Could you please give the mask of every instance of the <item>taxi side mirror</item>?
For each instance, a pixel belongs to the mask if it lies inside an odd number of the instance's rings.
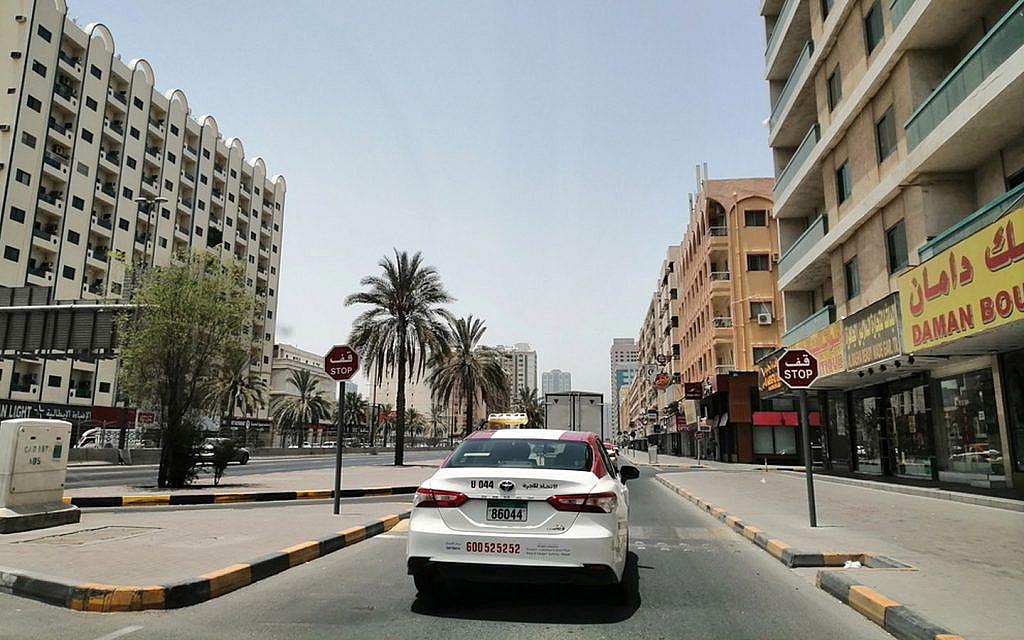
[[[623,465],[619,470],[621,479],[624,483],[629,480],[638,478],[640,475],[639,469],[637,467],[630,465]]]

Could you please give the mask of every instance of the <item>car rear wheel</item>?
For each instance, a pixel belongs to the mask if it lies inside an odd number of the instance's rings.
[[[246,465],[249,459],[249,454],[247,453],[242,455],[239,461],[240,465]]]
[[[436,599],[440,597],[443,584],[436,572],[431,570],[421,570],[413,575],[415,585],[418,592],[418,596],[428,600]]]

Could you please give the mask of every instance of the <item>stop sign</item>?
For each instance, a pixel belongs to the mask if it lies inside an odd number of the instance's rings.
[[[336,345],[324,356],[324,368],[327,374],[331,376],[334,380],[343,381],[351,379],[358,369],[359,365],[359,357],[357,353],[347,345]]]
[[[792,349],[784,352],[778,359],[778,374],[780,379],[792,389],[806,389],[818,378],[818,364],[816,358],[806,350],[800,349]]]

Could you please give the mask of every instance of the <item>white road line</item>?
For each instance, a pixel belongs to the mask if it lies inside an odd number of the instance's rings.
[[[121,629],[95,639],[96,640],[114,640],[144,628],[140,625],[130,625],[132,626],[127,626]]]

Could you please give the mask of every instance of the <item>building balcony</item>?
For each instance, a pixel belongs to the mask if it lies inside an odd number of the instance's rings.
[[[121,120],[113,120],[109,118],[105,118],[105,122],[106,130],[114,132],[119,137],[123,137],[124,133],[124,126]]]
[[[912,114],[905,125],[908,150],[913,150],[987,80],[1000,67],[1024,46],[1024,0],[1020,0],[1005,14]],[[1007,75],[1022,76],[1019,68],[1008,70]]]
[[[736,370],[735,363],[720,363],[715,366],[715,371],[717,375],[726,375]]]
[[[102,279],[98,279],[90,283],[83,283],[82,288],[83,294],[103,295],[105,288],[104,283]]]
[[[82,75],[83,69],[79,57],[68,54],[62,49],[58,49],[58,58],[59,64],[65,67],[65,70],[77,75]]]
[[[49,225],[44,228],[33,228],[32,233],[32,242],[34,246],[47,250],[55,252],[58,246],[58,229],[56,225]]]
[[[834,321],[835,309],[833,305],[827,305],[814,312],[809,316],[790,327],[782,335],[781,340],[783,347],[789,347],[796,343],[809,337],[817,332],[827,328],[829,324]]]
[[[193,159],[197,159],[198,152],[196,148],[187,144],[183,146],[187,156],[189,156]]]
[[[50,118],[48,128],[48,135],[57,142],[64,144],[69,144],[73,142],[74,134],[74,126],[72,122],[59,122],[54,118]]]
[[[48,174],[62,181],[67,182],[69,158],[49,150],[45,150],[43,155],[44,169]]]
[[[828,222],[825,214],[820,214],[796,240],[793,244],[784,250],[779,261],[779,279],[784,280],[791,271],[798,260],[809,253],[812,247],[824,238],[828,230]]]
[[[159,190],[160,190],[158,178],[155,174],[147,177],[143,177],[140,185],[142,192],[155,196],[159,195]]]
[[[63,194],[57,191],[51,191],[47,192],[40,189],[38,196],[38,208],[55,216],[59,216],[63,215],[63,200],[60,198]]]
[[[120,155],[112,152],[108,153],[101,153],[99,155],[100,165],[107,169],[114,172],[118,172],[120,167]]]
[[[69,394],[71,398],[76,399],[92,399],[92,392],[91,385],[86,387],[75,387],[71,388]]]
[[[105,245],[100,247],[87,249],[87,261],[91,266],[99,268],[105,267],[109,258],[108,248]]]
[[[164,132],[164,119],[149,119],[148,124],[150,131],[156,135],[162,136]]]
[[[54,95],[59,98],[58,102],[63,101],[64,106],[74,111],[77,107],[78,102],[77,97],[72,87],[58,82],[54,84]]]
[[[16,383],[12,383],[10,387],[12,401],[13,400],[27,400],[34,399],[38,396],[39,388],[37,384],[31,383],[30,384]]]
[[[184,212],[189,213],[192,211],[192,204],[191,199],[183,197],[178,197],[178,208]]]
[[[181,225],[176,225],[174,229],[175,237],[183,241],[187,241],[189,237],[189,227]]]
[[[813,179],[808,179],[812,169],[815,168],[820,176],[820,167],[812,167],[808,165],[817,164],[807,162],[820,139],[820,127],[816,122],[808,131],[793,155],[783,169],[779,172],[774,189],[773,194],[777,211],[780,207],[780,202],[786,198],[796,187],[808,182],[815,183]],[[816,186],[820,191],[820,179]]]
[[[978,209],[959,222],[927,242],[918,249],[918,254],[921,262],[941,252],[975,233],[982,228],[997,220],[1007,212],[1024,205],[1024,184],[1021,184]]]
[[[93,229],[97,231],[102,235],[109,237],[112,231],[112,221],[108,214],[105,215],[108,217],[101,217],[94,214],[92,217]]]
[[[733,327],[733,318],[730,316],[717,316],[712,319],[712,327],[715,329],[724,329]]]
[[[798,101],[802,104],[807,102],[806,95],[813,92],[805,91],[808,86],[808,74],[811,67],[810,63],[814,53],[814,40],[808,40],[800,52],[783,88],[773,106],[769,120],[770,137],[773,141],[777,134],[779,125],[786,120],[786,115],[792,111]]]
[[[44,263],[37,266],[29,265],[27,271],[30,278],[36,278],[44,284],[52,283],[53,279],[53,268],[52,263]]]
[[[125,90],[118,91],[114,91],[113,87],[108,87],[108,96],[112,99],[107,102],[112,107],[122,113],[124,113],[127,105],[127,94]]]
[[[111,206],[116,205],[116,191],[115,191],[112,183],[100,184],[98,182],[97,186],[96,195],[97,199]]]
[[[765,54],[765,65],[768,79],[782,77],[792,67],[800,48],[811,37],[809,15],[808,0],[786,0],[783,4],[767,43]]]
[[[181,174],[182,181],[191,185],[195,185],[195,178],[194,174],[188,172],[182,169]]]

